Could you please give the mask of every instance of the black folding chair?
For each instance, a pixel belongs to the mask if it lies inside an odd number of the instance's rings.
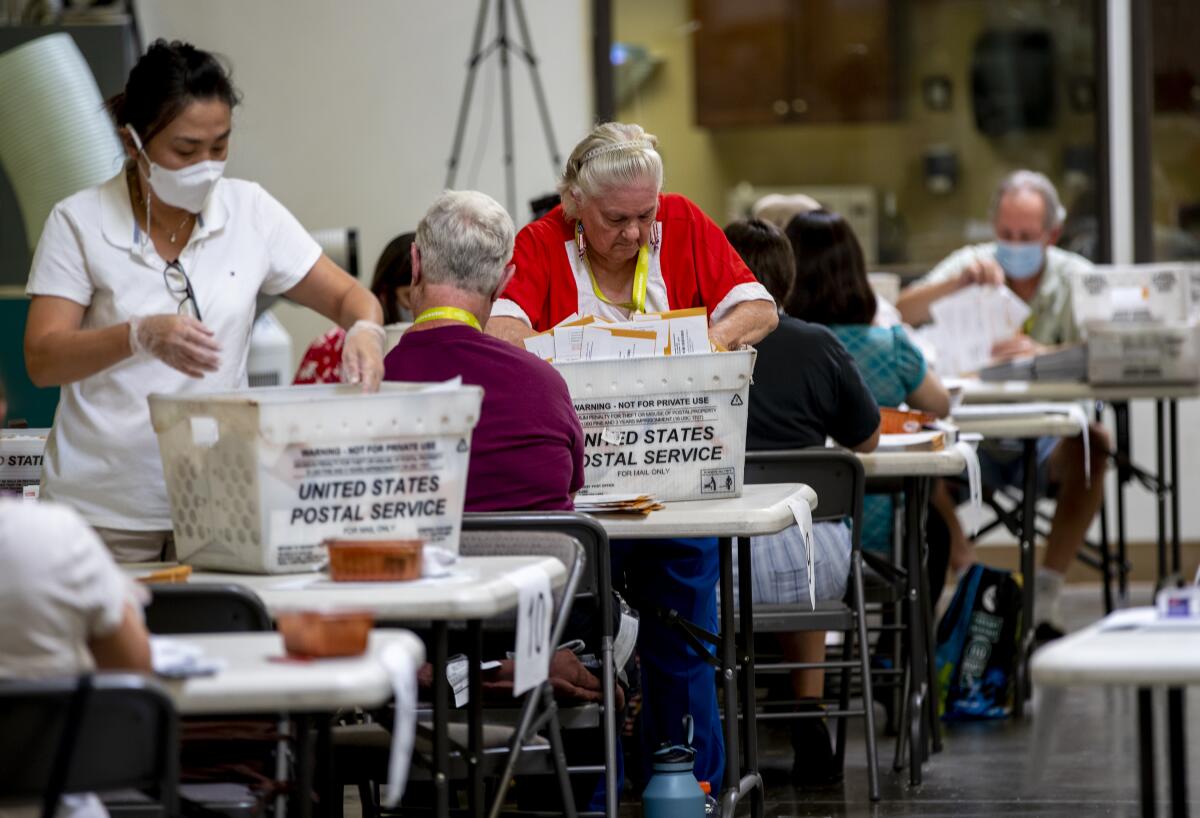
[[[167,817],[178,813],[178,721],[170,697],[153,681],[134,674],[100,674],[42,680],[0,682],[0,806],[43,801],[43,817],[53,816],[59,795],[134,789],[153,798]]]
[[[145,622],[150,633],[177,635],[207,633],[260,632],[272,630],[272,619],[259,597],[244,587],[232,584],[196,584],[151,585],[152,600],[145,610]]]
[[[824,668],[841,671],[838,710],[824,713],[744,713],[742,717],[763,720],[830,716],[837,719],[836,756],[839,766],[844,763],[847,717],[864,718],[870,800],[879,801],[878,765],[874,723],[872,677],[867,631],[861,542],[862,514],[865,479],[862,464],[852,452],[835,449],[818,448],[797,450],[747,452],[745,471],[745,483],[805,483],[817,493],[819,502],[813,516],[814,522],[852,520],[850,584],[845,601],[820,603],[814,611],[806,605],[753,605],[753,629],[755,633],[801,631],[839,631],[844,634],[842,659],[803,665],[785,662],[755,665],[754,673]],[[750,593],[749,559],[750,539],[739,538],[739,594]],[[850,708],[851,676],[856,666],[861,673],[862,708]],[[754,689],[754,679],[747,679],[748,689]],[[856,644],[858,659],[853,658]]]
[[[264,632],[273,630],[272,619],[260,598],[242,585],[216,583],[190,583],[186,584],[151,584],[152,599],[145,609],[145,621],[149,632],[158,635]],[[257,799],[248,787],[238,784],[185,784],[180,786],[180,795],[186,805],[195,804],[208,811],[228,816],[244,816],[256,812]],[[279,738],[275,747],[276,761],[275,778],[285,778],[288,738]],[[106,802],[111,811],[136,812],[136,806],[119,801]],[[291,732],[286,718],[281,717],[276,724],[277,735],[286,736]],[[209,718],[184,719],[184,724],[201,725],[209,723]],[[225,720],[253,725],[263,721],[257,718]],[[296,729],[297,741],[307,741],[307,721],[304,730]],[[194,740],[195,732],[188,734]]]

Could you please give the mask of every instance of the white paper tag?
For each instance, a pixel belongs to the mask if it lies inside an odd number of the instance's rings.
[[[613,653],[614,668],[619,671],[624,668],[632,654],[635,646],[640,622],[638,618],[628,613],[622,612],[620,618],[620,623],[614,644]]]
[[[469,664],[466,656],[460,654],[453,657],[447,662],[446,671],[447,681],[453,692],[455,708],[462,708],[469,700],[468,677]]]
[[[805,550],[805,556],[807,567],[809,597],[811,606],[815,611],[815,550],[813,541],[811,507],[805,498],[791,498],[786,502],[802,535],[801,541]]]
[[[539,567],[531,566],[510,574],[508,578],[518,587],[518,603],[513,695],[518,696],[547,680],[552,647],[549,643],[551,619],[553,615],[553,602],[548,574]]]
[[[976,448],[969,442],[960,440],[955,443],[955,448],[963,457],[966,462],[968,481],[970,505],[965,516],[968,529],[973,537],[977,535],[983,521],[982,484],[981,469]]]
[[[381,799],[384,806],[394,808],[399,805],[406,786],[415,738],[417,695],[416,669],[409,655],[400,644],[392,644],[385,648],[380,658],[391,677],[395,702],[395,713],[388,770],[388,782],[384,788]]]

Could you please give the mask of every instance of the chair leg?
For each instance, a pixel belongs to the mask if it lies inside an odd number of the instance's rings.
[[[899,686],[902,692],[897,720],[898,727],[893,765],[893,771],[898,772],[903,771],[908,731],[906,727],[908,720],[909,701],[912,682],[910,663],[905,659],[903,666],[903,684]]]
[[[862,676],[862,694],[864,713],[864,728],[867,757],[869,792],[870,800],[874,802],[880,799],[877,750],[875,730],[873,681],[871,669],[871,660],[867,632],[861,554],[855,552],[852,556],[852,580],[854,585],[855,622]],[[851,638],[848,633],[847,640]]]
[[[379,814],[378,806],[374,796],[374,787],[371,781],[360,781],[357,786],[361,807],[362,818],[377,818]]]
[[[549,714],[546,731],[551,747],[555,771],[563,804],[563,814],[569,818],[575,818],[576,814],[574,795],[568,772],[568,765],[562,740],[556,704],[549,684],[543,686],[542,691],[544,712]]]
[[[845,751],[848,722],[848,718],[844,716],[838,718],[835,749],[835,758],[839,771],[844,770]],[[845,711],[849,709],[852,677],[851,670],[848,666],[842,668],[840,675],[839,702],[839,709]],[[843,638],[842,661],[849,661],[852,657],[853,641],[851,633],[843,632]]]

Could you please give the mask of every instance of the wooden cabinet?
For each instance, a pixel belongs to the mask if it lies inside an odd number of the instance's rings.
[[[1200,29],[1200,4],[1193,0],[1154,0],[1152,4],[1152,60],[1154,107],[1155,113],[1200,113],[1200,51],[1196,47],[1196,37]]]
[[[883,121],[898,118],[902,111],[901,29],[906,3],[902,0],[692,0],[697,29],[694,41],[696,115],[698,124],[709,127],[795,123]]]

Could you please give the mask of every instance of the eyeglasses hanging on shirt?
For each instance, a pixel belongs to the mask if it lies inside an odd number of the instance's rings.
[[[196,296],[189,277],[178,260],[167,263],[163,273],[164,281],[168,290],[178,303],[178,314],[191,314],[198,320],[203,320]]]

